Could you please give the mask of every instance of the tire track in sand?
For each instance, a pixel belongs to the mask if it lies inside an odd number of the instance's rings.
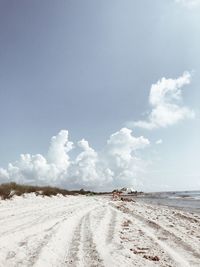
[[[83,216],[80,221],[74,232],[73,238],[71,242],[69,251],[65,261],[66,265],[66,266],[75,267],[79,266],[96,267],[103,267],[103,261],[100,256],[93,239],[93,232],[91,228],[90,218],[91,216],[92,215],[99,220],[101,220],[106,212],[102,211],[97,215],[92,213],[97,213],[95,212],[97,211],[93,210]]]

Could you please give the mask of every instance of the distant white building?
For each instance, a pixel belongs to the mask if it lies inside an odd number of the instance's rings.
[[[135,189],[134,191],[134,188],[129,187],[131,188],[125,187],[120,190],[123,194],[129,194],[137,192],[136,191]]]

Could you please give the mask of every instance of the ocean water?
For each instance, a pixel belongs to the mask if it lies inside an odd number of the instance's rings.
[[[172,198],[179,199],[184,199],[189,200],[187,199],[194,200],[200,200],[200,191],[184,191],[180,192],[170,192],[166,193],[168,192],[164,193],[168,196],[168,198],[174,199]]]
[[[174,207],[180,209],[191,212],[195,212],[200,213],[200,191],[181,191],[175,192],[168,192],[148,193],[144,194],[136,198],[140,201],[143,201],[147,203],[153,204],[166,206],[170,207]]]

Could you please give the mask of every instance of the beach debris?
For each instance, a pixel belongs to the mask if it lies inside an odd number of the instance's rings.
[[[125,197],[121,197],[121,201],[130,202],[135,202],[135,200],[131,199],[133,198]]]
[[[135,254],[143,254],[147,252],[148,249],[149,251],[149,248],[143,247],[137,247],[137,249],[135,249],[131,248],[130,251],[131,251]]]
[[[130,251],[131,251],[135,254],[142,254],[146,252],[143,251],[134,249],[130,249]]]
[[[157,256],[144,255],[143,258],[153,261],[158,261],[161,259]]]
[[[129,220],[127,220],[122,223],[122,227],[127,228],[125,227],[129,227],[129,226],[132,222]]]
[[[149,248],[145,247],[137,247],[138,250],[149,250]]]
[[[120,200],[120,197],[122,193],[121,191],[114,190],[112,193],[112,200]]]

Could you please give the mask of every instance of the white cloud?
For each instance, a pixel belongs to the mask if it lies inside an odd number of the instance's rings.
[[[111,135],[103,149],[99,152],[95,151],[84,138],[76,144],[81,150],[74,160],[69,156],[69,152],[75,147],[68,137],[68,131],[64,130],[60,131],[57,136],[52,137],[49,149],[46,157],[40,154],[34,155],[26,154],[22,154],[18,161],[9,164],[7,169],[0,168],[0,182],[11,181],[15,181],[21,183],[28,183],[35,184],[63,186],[67,188],[79,188],[81,187],[100,190],[120,186],[134,186],[137,181],[136,177],[141,170],[142,160],[135,156],[135,151],[146,147],[149,143],[148,139],[142,137],[134,137],[131,130],[123,127],[121,130]]]
[[[129,122],[126,124],[130,127],[139,127],[148,129],[152,129],[156,128],[165,127],[175,124],[181,120],[194,118],[195,114],[194,111],[187,107],[182,104],[182,87],[190,83],[191,77],[190,72],[184,72],[183,75],[176,79],[169,79],[163,78],[156,83],[151,86],[149,98],[149,104],[151,105],[152,109],[148,116],[148,119],[135,122]]]
[[[107,142],[107,146],[105,147],[104,156],[108,165],[109,169],[114,173],[114,178],[113,184],[122,186],[130,183],[130,181],[136,177],[142,169],[141,162],[135,155],[134,152],[139,149],[143,149],[150,144],[149,140],[143,137],[144,136],[138,137],[134,137],[131,130],[126,128],[122,128],[121,130],[111,135]]]
[[[8,171],[2,168],[0,168],[0,180],[1,182],[5,182],[8,181],[9,177],[9,175]]]
[[[163,142],[163,140],[161,139],[158,140],[154,143],[158,144],[162,144]]]
[[[69,160],[68,152],[73,149],[73,143],[68,141],[68,131],[64,130],[61,130],[57,136],[53,136],[51,140],[51,142],[48,153],[47,157],[49,162],[52,163],[54,163],[58,168],[67,169],[70,163]]]
[[[200,6],[200,0],[175,0],[176,3],[180,4],[185,7],[189,8],[193,8],[199,6]]]

